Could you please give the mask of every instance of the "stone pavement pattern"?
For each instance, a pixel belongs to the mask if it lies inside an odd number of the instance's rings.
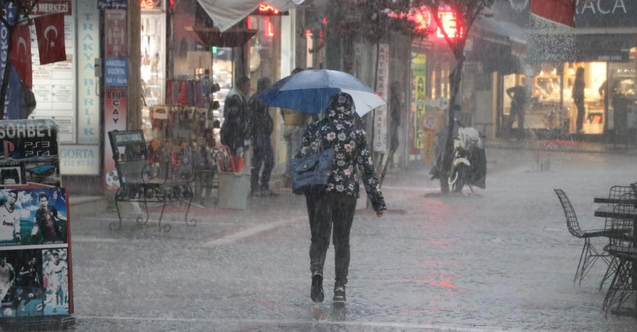
[[[108,231],[108,223],[116,218],[116,213],[87,217],[73,222],[73,276],[77,331],[477,331],[635,331],[635,318],[610,315],[605,319],[601,306],[605,292],[597,289],[605,268],[600,262],[578,288],[572,281],[583,242],[568,234],[562,210],[552,188],[562,188],[571,197],[584,229],[603,227],[603,219],[593,218],[595,195],[606,192],[611,185],[635,181],[635,157],[606,154],[553,154],[550,172],[530,172],[535,163],[533,152],[489,149],[488,189],[459,196],[439,197],[437,183],[429,180],[425,172],[414,172],[388,177],[384,189],[390,212],[380,220],[369,210],[358,211],[351,237],[352,257],[346,307],[333,307],[331,301],[334,270],[332,246],[326,262],[326,302],[314,305],[309,298],[309,231],[303,198],[291,195],[253,199],[249,211],[194,210],[199,223],[195,228],[186,227],[182,221],[174,221],[171,233],[160,233],[151,219],[147,228],[136,226],[133,214],[120,231]]]

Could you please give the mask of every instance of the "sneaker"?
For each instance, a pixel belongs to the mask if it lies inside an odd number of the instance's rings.
[[[312,301],[317,302],[323,302],[324,298],[324,293],[322,285],[323,277],[321,273],[315,272],[312,277],[311,296]]]
[[[333,301],[335,303],[345,303],[346,301],[346,295],[345,286],[336,286],[334,290],[334,294]]]

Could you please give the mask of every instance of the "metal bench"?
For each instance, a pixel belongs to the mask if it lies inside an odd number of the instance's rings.
[[[187,226],[196,226],[196,220],[188,220],[188,215],[194,194],[190,184],[194,175],[192,165],[183,165],[170,171],[170,175],[166,166],[165,172],[160,172],[158,165],[148,163],[148,152],[142,130],[135,131],[112,131],[108,133],[114,161],[120,186],[115,195],[115,203],[119,218],[119,222],[113,222],[108,226],[113,230],[121,229],[122,219],[119,204],[121,202],[144,203],[146,217],[139,216],[136,221],[141,224],[146,224],[149,219],[148,203],[160,203],[162,207],[159,219],[159,230],[168,231],[172,228],[168,223],[162,224],[162,219],[167,203],[172,202],[187,202],[187,207],[184,219]]]

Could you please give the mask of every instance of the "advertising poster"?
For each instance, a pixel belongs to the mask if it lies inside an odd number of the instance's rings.
[[[60,186],[61,179],[60,174],[58,146],[57,137],[58,127],[56,121],[43,119],[41,120],[16,120],[0,121],[0,178],[0,187],[23,186],[34,183],[55,186]]]
[[[104,171],[106,184],[105,182],[106,190],[115,190],[119,187],[119,183],[110,146],[109,132],[115,130],[126,130],[126,105],[127,103],[126,88],[106,87],[105,90],[105,134],[104,165],[105,169]]]
[[[0,189],[0,318],[33,317],[39,316],[66,315],[72,313],[72,291],[70,273],[68,202],[65,188],[21,188],[23,189]]]

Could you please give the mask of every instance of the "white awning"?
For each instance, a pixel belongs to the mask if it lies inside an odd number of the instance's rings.
[[[197,0],[203,8],[222,32],[226,31],[246,17],[255,10],[257,9],[260,3],[266,3],[271,5],[281,11],[286,11],[304,2],[306,0]]]

